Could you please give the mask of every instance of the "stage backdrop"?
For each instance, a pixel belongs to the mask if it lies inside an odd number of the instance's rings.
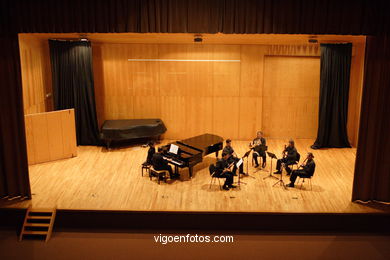
[[[105,119],[161,117],[168,126],[167,138],[179,139],[209,131],[218,133],[227,138],[250,140],[258,129],[262,129],[268,137],[281,138],[314,138],[317,130],[318,114],[319,76],[319,45],[297,44],[298,39],[293,40],[286,36],[278,36],[277,45],[237,44],[244,41],[238,36],[219,36],[205,35],[206,41],[227,43],[236,42],[236,44],[193,44],[191,35],[175,34],[159,35],[96,34],[91,36],[94,66],[95,89],[99,126]],[[50,82],[45,73],[50,72],[46,65],[48,52],[47,38],[76,37],[71,34],[42,35],[22,34],[20,40],[23,51],[21,51],[25,112],[51,105],[51,87],[44,83]],[[358,127],[362,80],[364,40],[354,40],[351,72],[350,101],[348,111],[348,134],[352,145],[356,145]],[[111,43],[127,41],[130,39],[140,41],[189,42],[186,44],[149,44]],[[168,59],[203,60],[220,60],[207,62],[185,61],[164,62],[154,61],[142,61],[138,59]],[[296,44],[282,45],[285,41],[297,41]],[[256,36],[248,36],[249,41],[256,41]],[[230,109],[230,114],[222,112]]]
[[[319,53],[308,48],[306,56],[273,56],[269,51],[269,46],[247,45],[205,45],[183,44],[160,45],[156,44],[104,44],[94,46],[94,67],[99,68],[95,74],[98,113],[101,122],[106,119],[141,118],[162,118],[168,129],[165,137],[171,139],[180,139],[207,132],[217,134],[227,138],[246,140],[253,139],[257,130],[264,129],[266,136],[278,138],[315,138],[317,123],[319,84]],[[171,59],[176,61],[139,61],[139,59]],[[273,127],[282,127],[283,131],[275,132]],[[288,111],[288,120],[282,115]],[[306,120],[308,124],[295,124]],[[200,62],[195,60],[210,60]],[[286,124],[287,120],[293,124]],[[273,81],[277,77],[278,81]]]

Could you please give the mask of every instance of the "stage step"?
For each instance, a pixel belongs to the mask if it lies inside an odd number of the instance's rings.
[[[28,227],[26,226],[31,227],[49,227],[50,225],[50,223],[26,223],[25,226]]]
[[[31,219],[46,220],[48,220],[49,218],[49,220],[53,217],[51,216],[30,216],[27,218]]]
[[[41,209],[43,208],[38,209],[36,208],[34,209],[30,207],[27,210],[22,229],[19,237],[19,241],[23,240],[24,236],[35,236],[39,237],[44,236],[46,242],[50,239],[52,232],[53,227],[56,214],[56,209]],[[37,223],[41,221],[43,223]]]

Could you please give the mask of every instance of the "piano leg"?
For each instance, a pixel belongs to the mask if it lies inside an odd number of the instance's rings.
[[[218,158],[219,150],[215,152],[217,158]]]
[[[193,166],[189,166],[189,177],[192,178],[193,168]]]
[[[174,171],[176,175],[179,174],[178,167],[177,165],[174,165],[175,170]]]

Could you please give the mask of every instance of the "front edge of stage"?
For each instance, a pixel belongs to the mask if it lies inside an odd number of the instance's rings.
[[[58,209],[55,223],[54,231],[79,230],[108,230],[112,232],[121,232],[133,230],[149,232],[167,230],[183,231],[198,230],[203,232],[216,230],[232,231],[261,232],[327,233],[375,233],[390,234],[390,213],[272,213],[234,212],[192,212],[170,211],[122,211],[100,210],[64,210]],[[1,208],[0,213],[0,228],[9,228],[20,230],[27,209]]]

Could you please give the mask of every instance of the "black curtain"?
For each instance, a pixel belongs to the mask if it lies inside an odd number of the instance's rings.
[[[333,147],[341,148],[344,147],[351,147],[348,140],[347,129],[348,101],[349,94],[350,74],[352,47],[352,44],[348,43],[349,44],[321,44],[320,83],[319,119],[318,124],[317,138],[312,147],[314,149]]]
[[[390,35],[384,36],[367,37],[366,46],[364,85],[362,99],[358,146],[356,157],[352,199],[365,201],[374,200],[390,202],[390,162],[389,158],[390,144],[390,100]]]
[[[0,35],[0,78],[1,82],[0,87],[0,197],[8,196],[13,197],[19,196],[24,197],[31,197],[28,168],[23,107],[20,62],[18,39],[18,35]]]
[[[98,0],[76,0],[58,1],[36,0],[32,1],[18,0],[1,0],[0,5],[0,32],[42,32],[60,33],[71,32],[111,32],[202,33],[278,33],[301,34],[340,34],[349,35],[374,34],[390,32],[390,13],[388,0],[240,0]]]
[[[91,43],[88,41],[50,40],[49,39],[50,55],[52,70],[52,81],[54,100],[54,104],[55,110],[74,108],[75,112],[77,143],[79,145],[95,145],[99,144],[99,139],[95,100],[93,75],[92,64],[92,54]]]

